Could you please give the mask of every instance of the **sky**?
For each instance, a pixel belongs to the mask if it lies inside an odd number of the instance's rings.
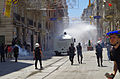
[[[67,0],[68,8],[69,17],[74,17],[72,18],[76,17],[77,17],[77,18],[81,16],[82,13],[84,8],[88,8],[87,7],[89,3],[89,0]]]

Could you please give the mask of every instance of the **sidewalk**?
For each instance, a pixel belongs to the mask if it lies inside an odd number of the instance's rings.
[[[23,57],[24,56],[20,57],[19,58],[19,59],[17,63],[14,62],[14,60],[8,60],[5,62],[0,63],[0,79],[26,79],[26,77],[32,73],[40,72],[40,70],[35,70],[33,58],[33,56],[27,56]],[[60,60],[64,58],[62,57],[56,57],[52,56],[55,54],[50,51],[48,52],[43,52],[44,56],[42,63],[43,63],[43,66],[45,69],[52,64],[58,62],[56,61],[60,61]],[[38,69],[39,67],[39,62],[38,64]]]

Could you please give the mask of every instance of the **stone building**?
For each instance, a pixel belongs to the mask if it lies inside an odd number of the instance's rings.
[[[5,0],[0,0],[0,43],[4,43],[9,45],[10,43],[11,45],[12,40],[14,36],[12,35],[14,35],[13,28],[14,30],[13,22],[13,18],[12,17],[8,18],[7,16],[4,16],[4,11],[3,11],[5,8]],[[11,15],[12,15],[12,14],[11,13]]]
[[[11,17],[9,18],[1,14],[3,13],[2,10],[4,8],[5,4],[4,0],[1,0],[0,3],[0,22],[0,41],[2,41],[6,43],[7,44],[12,44],[12,40],[15,39],[19,40],[20,45],[25,45],[30,46],[31,50],[35,49],[34,48],[35,43],[37,42],[41,44],[42,50],[47,51],[45,50],[53,49],[50,47],[53,47],[53,38],[54,36],[59,30],[57,25],[59,24],[57,23],[64,24],[59,22],[59,21],[63,22],[63,18],[61,17],[68,17],[68,13],[67,12],[68,8],[67,7],[66,0],[32,0],[19,0],[17,4],[16,5],[12,5],[11,10]],[[62,28],[63,31],[63,25],[59,28]]]

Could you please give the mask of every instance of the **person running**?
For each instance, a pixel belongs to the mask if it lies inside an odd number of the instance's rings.
[[[74,61],[73,63],[75,53],[75,49],[74,44],[70,44],[72,45],[69,47],[69,60],[71,61],[71,65],[73,65]]]
[[[78,63],[80,64],[81,63],[82,64],[83,55],[82,54],[82,48],[81,43],[78,43],[77,47],[76,45],[77,51]],[[81,58],[81,62],[79,59],[79,55]]]
[[[118,30],[116,31],[108,32],[107,35],[108,35],[110,39],[108,40],[110,40],[110,44],[113,46],[110,52],[110,58],[112,62],[113,60],[114,64],[113,69],[113,73],[109,73],[109,75],[107,72],[106,76],[110,79],[113,79],[115,76],[118,70],[120,74],[120,30]]]
[[[101,66],[103,66],[103,65],[102,62],[103,64],[103,60],[102,57],[103,59],[102,53],[103,49],[101,45],[100,46],[100,41],[98,41],[96,47],[96,53],[97,59],[98,67],[100,67],[100,63],[101,61]]]
[[[40,69],[43,69],[42,64],[42,58],[41,57],[42,53],[39,43],[36,43],[35,46],[35,48],[33,52],[34,57],[35,61],[35,69],[39,69],[37,67],[37,63],[39,59],[40,66]]]

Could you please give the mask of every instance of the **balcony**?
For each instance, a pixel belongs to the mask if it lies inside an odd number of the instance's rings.
[[[104,21],[112,21],[114,14],[115,14],[114,9],[107,9],[105,13],[105,17]]]

